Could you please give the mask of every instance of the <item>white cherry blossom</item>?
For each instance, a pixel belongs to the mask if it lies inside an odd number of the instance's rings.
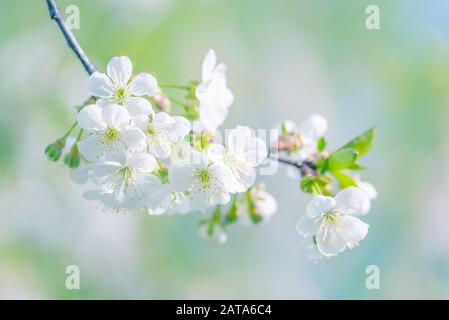
[[[118,104],[126,107],[132,116],[144,113],[148,113],[152,110],[150,102],[142,97],[146,95],[150,97],[154,95],[158,87],[156,79],[151,75],[147,73],[140,73],[132,77],[132,71],[133,67],[129,58],[125,56],[113,57],[109,62],[107,66],[107,73],[94,72],[89,78],[87,85],[89,93],[93,96],[98,97],[97,104],[103,106],[111,104]]]
[[[180,161],[172,164],[169,169],[169,180],[176,192],[184,192],[189,200],[191,209],[205,212],[208,207],[219,204],[223,205],[228,203],[230,199],[230,192],[233,185],[233,175],[231,170],[227,166],[220,162],[214,163],[210,162],[205,153],[200,154],[196,151],[192,151],[192,159],[196,160],[201,159],[201,161]]]
[[[221,162],[230,168],[233,174],[233,180],[232,193],[245,191],[254,184],[256,177],[256,172],[255,168],[267,157],[267,148],[264,141],[261,139],[253,136],[249,127],[243,126],[238,126],[229,132],[226,147],[220,144],[214,144],[208,147],[209,158],[216,162]]]
[[[182,140],[189,132],[191,128],[190,122],[183,117],[177,116],[173,117],[163,112],[152,113],[135,117],[134,122],[138,128],[139,128],[145,133],[148,152],[158,159],[165,159],[169,157],[171,153],[173,145]]]
[[[334,256],[348,248],[352,248],[357,245],[366,236],[369,226],[354,215],[360,214],[366,204],[367,198],[363,191],[358,188],[352,187],[348,187],[338,192],[335,198],[316,194],[307,207],[307,213],[299,219],[297,226],[298,233],[304,237],[315,237],[316,244],[318,249],[321,254],[328,257]]]
[[[129,154],[119,161],[107,161],[97,164],[93,170],[93,176],[99,188],[89,194],[90,198],[97,196],[97,200],[101,200],[105,205],[114,208],[140,209],[152,205],[153,197],[160,187],[162,183],[152,172],[158,167],[156,159],[151,155],[143,153],[137,154]]]
[[[228,110],[234,99],[232,92],[227,88],[226,73],[226,68],[225,64],[221,63],[217,65],[217,59],[214,51],[210,50],[204,59],[202,67],[202,81],[198,86],[196,90],[196,95],[199,101],[199,119],[206,130],[214,133],[217,128],[222,124],[228,114]]]
[[[109,105],[105,107],[101,107],[97,105],[88,105],[82,109],[78,115],[78,123],[89,135],[86,139],[78,143],[78,148],[81,154],[89,161],[98,161],[104,159],[116,159],[122,157],[125,153],[142,150],[145,146],[145,136],[140,129],[130,126],[130,116],[127,110],[121,106],[117,105]]]

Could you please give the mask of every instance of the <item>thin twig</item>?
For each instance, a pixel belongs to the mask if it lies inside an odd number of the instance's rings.
[[[55,21],[58,25],[66,40],[68,45],[74,52],[82,64],[87,73],[90,75],[97,70],[95,66],[91,63],[88,57],[84,52],[73,33],[71,31],[67,26],[60,12],[55,0],[46,0],[48,7],[51,19]]]
[[[271,159],[276,160],[281,163],[288,165],[293,166],[300,170],[302,170],[303,169],[304,163],[300,163],[290,160],[282,158],[280,158],[276,156],[273,156],[271,153],[267,156]]]

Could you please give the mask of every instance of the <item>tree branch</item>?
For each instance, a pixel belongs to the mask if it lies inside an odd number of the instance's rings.
[[[280,158],[276,156],[274,156],[270,153],[267,157],[271,159],[287,165],[293,166],[300,170],[302,169],[304,164],[302,163],[295,162],[287,159]]]
[[[97,70],[95,66],[90,62],[90,60],[81,47],[78,42],[75,36],[67,26],[60,12],[55,0],[46,0],[48,6],[49,12],[51,19],[55,21],[58,25],[66,40],[68,45],[76,55],[82,64],[87,73],[90,75]]]
[[[312,162],[308,161],[301,162],[297,162],[287,159],[277,157],[277,155],[275,156],[269,152],[268,157],[269,159],[275,160],[286,165],[292,166],[300,170],[302,176],[306,175],[307,174],[316,175],[317,173],[317,169],[315,165]]]

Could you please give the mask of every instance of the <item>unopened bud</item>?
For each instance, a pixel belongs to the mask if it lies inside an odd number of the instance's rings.
[[[61,138],[59,139],[58,139],[53,143],[48,145],[45,149],[45,153],[50,161],[57,161],[61,157],[62,151],[65,145],[65,139]]]
[[[71,148],[71,150],[65,155],[64,159],[64,163],[70,168],[77,168],[80,164],[80,155],[77,146],[76,142]]]
[[[225,243],[227,239],[227,233],[225,228],[223,224],[219,222],[209,221],[205,220],[200,223],[199,229],[199,233],[200,237],[207,241],[209,243],[215,245],[219,245]]]
[[[152,98],[152,102],[160,109],[165,112],[169,112],[171,109],[171,100],[164,94],[160,88],[158,88],[155,95]]]

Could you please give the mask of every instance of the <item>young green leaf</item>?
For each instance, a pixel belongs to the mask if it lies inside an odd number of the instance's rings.
[[[352,186],[357,187],[357,183],[349,176],[342,172],[332,172],[332,174],[338,181],[342,189]]]
[[[328,164],[327,166],[328,170],[333,171],[337,171],[345,169],[347,169],[354,164],[356,159],[357,159],[358,153],[357,151],[351,148],[344,148],[338,150],[331,155],[328,159]]]
[[[320,152],[324,150],[326,146],[326,141],[324,137],[321,137],[317,142],[317,148],[319,152],[320,150]]]
[[[376,131],[375,127],[374,127],[370,129],[361,134],[350,141],[345,145],[341,148],[350,148],[354,149],[358,151],[358,156],[360,157],[364,154],[372,147],[376,133]]]
[[[354,163],[347,169],[354,170],[364,170],[367,168],[356,163]]]

